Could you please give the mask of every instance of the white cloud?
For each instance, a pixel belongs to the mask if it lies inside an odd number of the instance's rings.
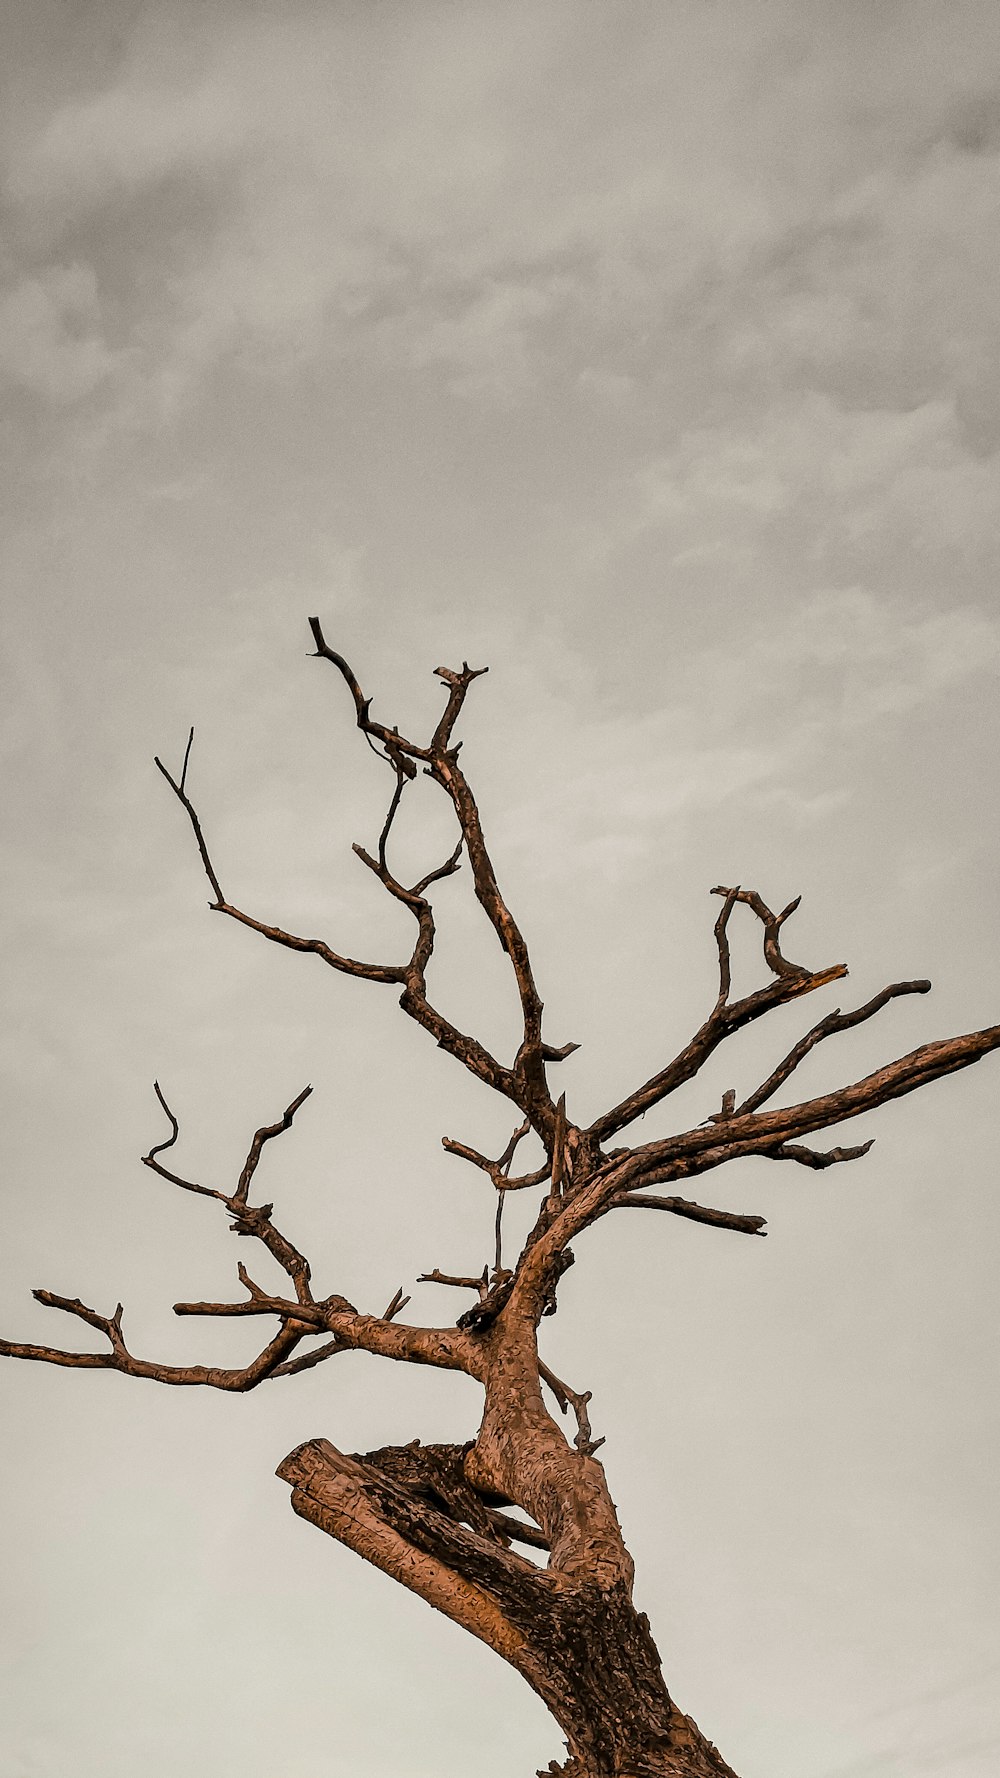
[[[922,555],[939,549],[971,559],[994,553],[1000,529],[1000,483],[996,458],[982,458],[971,451],[952,404],[932,401],[909,411],[842,409],[828,395],[807,392],[783,399],[750,428],[696,427],[683,435],[674,450],[644,468],[640,478],[640,501],[647,519],[675,539],[674,565],[690,564],[707,549],[734,557],[766,553],[776,521],[816,561],[838,566],[901,546]]]
[[[139,74],[83,103],[70,103],[53,114],[23,154],[15,158],[6,183],[12,199],[29,204],[96,207],[182,171],[195,174],[246,150],[249,123],[237,87],[221,79],[196,80],[192,88],[155,84]]]
[[[451,388],[465,396],[492,396],[507,400],[527,392],[538,373],[531,342],[532,324],[551,315],[553,308],[573,296],[572,280],[555,275],[519,283],[512,280],[488,280],[478,287],[454,316],[413,316],[408,354],[414,366],[445,365]]]
[[[256,355],[264,368],[295,356],[388,352],[416,367],[438,367],[455,393],[511,399],[552,366],[619,396],[622,378],[671,390],[695,369],[773,398],[775,380],[807,379],[857,401],[860,371],[885,404],[920,401],[958,381],[970,398],[991,364],[995,317],[991,255],[998,199],[987,87],[996,30],[975,4],[950,9],[947,24],[921,6],[920,30],[903,35],[875,14],[837,24],[824,9],[773,3],[735,13],[682,4],[662,13],[641,8],[629,18],[567,0],[563,5],[322,12],[313,7],[213,8],[197,19],[165,9],[136,36],[113,85],[43,113],[13,146],[8,191],[42,232],[97,227],[111,264],[128,263],[133,327],[150,378],[177,394],[196,391],[203,371],[233,349]],[[134,204],[169,184],[184,214],[136,220]]]
[[[0,379],[27,389],[58,405],[70,404],[89,393],[114,372],[123,360],[107,344],[94,269],[78,263],[67,266],[53,266],[37,276],[21,279],[0,302]]]
[[[744,821],[765,831],[774,816],[799,829],[824,822],[856,795],[864,760],[887,743],[902,717],[956,694],[971,698],[980,684],[994,697],[1000,670],[1000,620],[971,608],[917,609],[857,587],[820,590],[783,617],[772,611],[751,638],[739,633],[691,651],[678,651],[668,667],[660,705],[641,716],[631,707],[588,722],[571,721],[560,701],[540,704],[533,717],[533,771],[524,783],[516,810],[490,822],[499,856],[530,858],[534,876],[556,870],[567,855],[605,883],[644,873],[666,842],[675,865],[706,822],[717,835]]]
[[[841,723],[851,728],[907,711],[958,684],[981,675],[995,676],[1000,668],[1000,622],[970,608],[912,613],[877,598],[860,587],[821,593],[801,607],[793,620],[758,650],[760,667],[766,657],[783,670],[802,669],[817,708],[832,704]]]

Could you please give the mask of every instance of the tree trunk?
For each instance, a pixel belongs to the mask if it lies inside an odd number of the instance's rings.
[[[567,1778],[736,1778],[730,1767],[669,1696],[647,1620],[632,1604],[633,1569],[606,1481],[584,1421],[573,1447],[543,1403],[534,1324],[509,1314],[477,1334],[478,1371],[487,1396],[479,1434],[468,1446],[411,1445],[346,1456],[322,1438],[296,1448],[277,1472],[292,1485],[295,1511],[424,1598],[507,1660],[545,1703],[565,1734],[568,1762],[548,1769]],[[544,1569],[512,1548],[514,1541],[548,1551]],[[502,1510],[514,1506],[530,1517],[528,1524]]]
[[[564,1766],[550,1766],[549,1773],[562,1772],[566,1778],[735,1778],[735,1774],[697,1727],[671,1700],[664,1682],[658,1654],[645,1615],[637,1612],[621,1584],[608,1592],[592,1585],[563,1592],[547,1626],[537,1625],[532,1647],[532,1675],[522,1669],[563,1730],[570,1758]]]

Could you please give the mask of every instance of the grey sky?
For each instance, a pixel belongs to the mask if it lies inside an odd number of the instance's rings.
[[[462,726],[501,876],[532,943],[553,1041],[581,1041],[564,1082],[580,1116],[611,1102],[683,1042],[713,996],[710,886],[738,880],[781,902],[804,893],[787,949],[811,965],[848,960],[847,1006],[893,978],[931,975],[934,996],[900,1004],[810,1067],[807,1083],[838,1082],[922,1041],[996,1021],[998,668],[1000,11],[990,3],[581,4],[32,4],[5,8],[0,346],[4,467],[3,1332],[58,1343],[76,1333],[29,1299],[34,1284],[125,1311],[136,1351],[213,1362],[246,1351],[239,1329],[177,1322],[173,1300],[225,1295],[237,1260],[223,1219],[147,1177],[135,1159],[160,1132],[154,1074],[179,1112],[190,1170],[219,1179],[307,1079],[316,1093],[268,1162],[268,1187],[325,1284],[375,1308],[422,1269],[481,1265],[493,1208],[438,1139],[504,1143],[505,1117],[371,986],[342,980],[211,919],[192,846],[151,758],[179,761],[189,722],[199,727],[191,771],[224,886],[245,906],[365,955],[395,955],[402,934],[348,849],[378,832],[386,789],[331,675],[305,658],[314,610],[390,721],[417,726],[438,707],[435,665],[489,662]],[[746,1778],[988,1778],[998,1759],[995,1063],[868,1119],[877,1146],[861,1165],[797,1179],[752,1163],[718,1186],[718,1202],[769,1215],[767,1242],[621,1216],[586,1238],[546,1340],[592,1409],[671,1688]],[[509,1778],[560,1752],[543,1710],[497,1659],[293,1517],[273,1466],[299,1440],[324,1432],[345,1448],[472,1434],[474,1392],[452,1378],[403,1375],[360,1355],[239,1399],[6,1364],[0,1778],[202,1778]],[[441,889],[441,998],[498,1044],[512,1033],[509,990],[458,877]],[[696,1122],[804,1026],[792,1007],[688,1095],[678,1113]],[[404,843],[433,862],[446,835],[433,807]],[[423,1286],[428,1321],[454,1309]]]

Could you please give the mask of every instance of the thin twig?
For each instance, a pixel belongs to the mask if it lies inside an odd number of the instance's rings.
[[[558,1378],[544,1362],[539,1359],[538,1364],[539,1375],[553,1392],[561,1412],[565,1414],[571,1405],[578,1427],[573,1443],[582,1456],[592,1456],[606,1441],[604,1437],[593,1441],[588,1409],[593,1394],[590,1390],[578,1394]]]
[[[234,1195],[235,1202],[245,1204],[247,1200],[250,1184],[259,1161],[262,1148],[266,1142],[289,1129],[297,1111],[313,1091],[311,1085],[307,1085],[290,1104],[276,1123],[260,1128],[256,1131]]]
[[[184,758],[181,780],[176,781],[157,755],[153,762],[169,784],[188,814],[195,837],[201,859],[215,896],[215,905],[220,908],[225,906],[225,898],[209,854],[198,815],[185,790],[185,781],[194,732],[193,727],[190,732]]]
[[[381,1318],[384,1321],[391,1322],[411,1300],[410,1296],[403,1293],[401,1286],[394,1294]]]
[[[179,1125],[157,1081],[153,1081],[153,1089],[156,1097],[171,1125],[171,1134],[167,1139],[151,1147],[147,1154],[141,1157],[142,1163],[179,1188],[200,1195],[208,1196],[223,1202],[228,1202],[226,1194],[217,1190],[183,1178],[158,1162],[155,1157],[171,1147],[178,1141]]]
[[[481,1301],[485,1299],[489,1289],[489,1277],[488,1268],[484,1268],[483,1273],[475,1277],[467,1275],[449,1275],[435,1268],[430,1272],[418,1276],[417,1282],[429,1282],[447,1286],[475,1290]]]

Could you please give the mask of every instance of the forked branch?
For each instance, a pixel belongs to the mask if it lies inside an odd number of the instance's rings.
[[[173,1385],[202,1385],[235,1392],[248,1391],[266,1379],[306,1370],[343,1350],[360,1349],[407,1361],[476,1372],[476,1359],[464,1336],[456,1329],[410,1328],[396,1324],[394,1319],[410,1299],[397,1290],[382,1317],[361,1314],[343,1296],[314,1297],[308,1260],[272,1223],[272,1204],[251,1205],[248,1192],[265,1143],[290,1128],[295,1114],[312,1090],[308,1086],[289,1104],[279,1121],[256,1130],[235,1190],[230,1193],[186,1178],[166,1167],[158,1157],[178,1142],[179,1124],[157,1083],[155,1094],[170,1124],[170,1135],[147,1152],[142,1163],[182,1190],[220,1201],[234,1219],[230,1226],[236,1235],[258,1239],[290,1280],[295,1294],[291,1300],[262,1290],[242,1264],[236,1269],[247,1296],[241,1302],[178,1302],[173,1309],[178,1316],[230,1317],[269,1316],[278,1319],[278,1330],[252,1363],[240,1368],[169,1364],[139,1358],[128,1349],[122,1331],[122,1305],[107,1316],[79,1301],[42,1289],[32,1293],[42,1305],[78,1317],[108,1339],[110,1352],[82,1353],[29,1343],[0,1340],[0,1354],[76,1368],[108,1369]],[[304,1338],[333,1334],[324,1345],[295,1359],[292,1354]]]
[[[395,774],[396,784],[374,857],[361,845],[353,847],[360,860],[376,875],[388,893],[410,911],[418,926],[412,954],[404,964],[366,963],[334,950],[325,940],[304,937],[257,919],[226,899],[211,857],[199,814],[185,788],[194,730],[190,733],[179,780],[157,757],[155,764],[186,811],[214,897],[211,907],[285,948],[316,955],[336,972],[401,987],[401,1007],[433,1036],[434,1040],[489,1086],[520,1103],[524,1091],[519,1093],[514,1071],[502,1065],[477,1039],[460,1031],[433,1006],[427,996],[426,971],[434,949],[435,929],[433,910],[425,891],[434,884],[455,873],[469,836],[461,819],[459,840],[449,857],[408,888],[395,877],[388,864],[387,845],[406,785],[415,778],[420,760],[433,777],[436,759],[449,771],[455,750],[437,752],[414,745],[398,732],[370,719],[370,700],[363,698],[356,680],[343,658],[325,646],[317,619],[312,621],[318,652],[338,666],[355,699],[358,723],[379,757],[385,759]],[[467,668],[451,687],[448,705],[449,725],[455,721],[468,685],[478,674]],[[478,892],[483,866],[478,849],[473,862]],[[481,842],[477,811],[469,798],[475,818],[470,831]]]
[[[928,993],[931,988],[930,980],[920,979],[890,984],[862,1006],[846,1014],[841,1013],[839,1007],[827,1015],[797,1042],[773,1072],[737,1107],[731,1108],[730,1115],[740,1115],[757,1109],[779,1089],[815,1046],[833,1034],[861,1025],[882,1010],[892,999],[907,995]]]
[[[589,1404],[592,1398],[592,1391],[576,1392],[557,1377],[546,1364],[539,1360],[539,1375],[551,1390],[563,1416],[571,1406],[577,1422],[577,1432],[573,1441],[575,1448],[584,1456],[593,1456],[606,1441],[604,1436],[594,1441],[589,1416]]]
[[[208,1386],[231,1392],[247,1392],[273,1373],[299,1342],[302,1333],[291,1325],[282,1326],[265,1348],[249,1365],[236,1369],[201,1366],[181,1366],[139,1359],[127,1349],[122,1332],[122,1305],[118,1305],[113,1315],[105,1316],[85,1306],[77,1299],[67,1299],[45,1290],[35,1290],[32,1294],[43,1305],[75,1315],[108,1338],[111,1351],[95,1353],[71,1351],[0,1339],[0,1355],[74,1368],[115,1370],[127,1375],[179,1386]]]
[[[640,1145],[601,1151],[604,1138],[692,1077],[723,1039],[771,1008],[847,973],[844,964],[813,973],[783,957],[780,932],[797,904],[796,900],[775,916],[754,890],[718,889],[724,904],[714,928],[719,957],[719,991],[713,1012],[688,1047],[640,1089],[584,1131],[567,1126],[567,1140],[576,1140],[577,1154],[585,1157],[568,1194],[549,1193],[516,1268],[511,1294],[515,1312],[542,1314],[557,1260],[577,1234],[614,1208],[648,1208],[747,1234],[763,1234],[763,1217],[708,1208],[680,1195],[653,1197],[648,1187],[678,1184],[733,1160],[752,1156],[793,1162],[816,1171],[864,1157],[872,1142],[817,1151],[802,1138],[855,1117],[971,1064],[1000,1045],[1000,1026],[923,1046],[847,1086],[779,1110],[760,1110],[814,1048],[828,1037],[866,1022],[896,998],[929,991],[925,979],[892,983],[862,1006],[844,1014],[838,1008],[819,1021],[740,1105],[734,1090],[724,1092],[721,1109],[697,1127]],[[737,903],[748,905],[764,927],[764,954],[773,978],[764,988],[732,1002],[728,922]]]
[[[798,897],[775,915],[756,891],[737,888],[718,887],[711,892],[723,898],[723,905],[714,928],[719,960],[719,991],[712,1012],[687,1045],[671,1061],[625,1099],[592,1123],[587,1134],[601,1144],[695,1076],[723,1041],[774,1008],[848,974],[846,965],[838,964],[813,972],[784,958],[779,941],[784,924],[799,905]],[[728,926],[734,908],[741,903],[749,907],[763,926],[763,955],[774,980],[736,1002],[731,1001],[731,964]]]
[[[212,910],[221,912],[256,931],[271,941],[291,949],[317,955],[332,968],[342,973],[384,983],[403,983],[406,971],[400,966],[368,964],[336,953],[323,940],[304,938],[258,920],[227,901],[224,895],[209,852],[198,813],[184,787],[194,732],[192,727],[186,750],[181,778],[177,781],[158,756],[154,762],[188,815],[203,865],[215,898],[211,904]]]
[[[499,1088],[520,1105],[540,1132],[549,1130],[555,1112],[543,1072],[546,1059],[560,1059],[556,1052],[546,1050],[541,1033],[542,1003],[535,984],[527,944],[502,894],[483,833],[478,807],[458,760],[459,745],[452,745],[452,735],[470,685],[486,671],[464,663],[460,671],[442,667],[435,670],[448,688],[447,704],[426,748],[372,720],[370,702],[344,658],[326,644],[319,618],[309,619],[318,655],[332,663],[344,679],[354,700],[357,723],[371,744],[379,743],[390,764],[403,759],[410,768],[419,760],[427,774],[446,791],[453,805],[472,870],[475,892],[512,967],[521,1005],[523,1034],[511,1078]],[[404,1009],[417,1017],[421,1016],[411,993],[403,999]]]
[[[533,1187],[547,1180],[552,1172],[553,1160],[550,1154],[538,1168],[520,1176],[511,1176],[510,1169],[517,1144],[530,1129],[530,1123],[526,1120],[515,1133],[503,1154],[496,1161],[492,1161],[470,1146],[446,1137],[442,1139],[442,1147],[449,1153],[464,1159],[488,1175],[497,1191],[503,1193]],[[551,1152],[555,1153],[555,1140],[553,1139]]]

